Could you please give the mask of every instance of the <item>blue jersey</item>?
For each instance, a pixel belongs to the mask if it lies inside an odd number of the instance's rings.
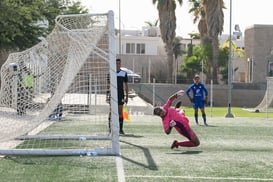
[[[197,99],[198,100],[203,100],[204,98],[204,93],[206,97],[207,95],[208,97],[208,91],[205,86],[204,84],[200,83],[196,84],[193,84],[189,86],[186,90],[186,93],[189,97],[190,95],[191,90],[193,95],[192,96],[196,102]]]

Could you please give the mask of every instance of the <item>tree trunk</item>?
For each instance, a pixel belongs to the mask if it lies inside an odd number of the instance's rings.
[[[10,53],[9,51],[2,49],[4,50],[0,50],[0,67],[4,64],[8,57]]]
[[[213,54],[213,75],[212,73],[213,77],[213,82],[214,84],[218,84],[218,67],[219,51],[219,45],[218,38],[216,37],[212,37]]]
[[[173,72],[174,74],[173,69],[173,62],[174,58],[173,55],[173,51],[172,47],[168,46],[167,53],[168,69],[167,83],[173,83]]]

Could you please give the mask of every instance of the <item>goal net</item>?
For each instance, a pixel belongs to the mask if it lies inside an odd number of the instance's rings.
[[[116,78],[114,16],[112,10],[105,14],[62,15],[57,17],[54,30],[38,44],[33,47],[22,52],[10,54],[1,69],[0,112],[0,155],[119,155],[118,119]],[[106,95],[109,91],[111,96],[110,101],[106,103]],[[109,124],[109,120],[114,121]]]
[[[267,88],[263,99],[259,105],[255,107],[254,111],[257,112],[267,112],[272,105],[273,101],[273,77],[267,77]],[[271,110],[273,109],[271,107]]]

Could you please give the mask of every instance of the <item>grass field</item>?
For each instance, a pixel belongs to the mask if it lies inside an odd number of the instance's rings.
[[[227,108],[213,108],[213,113],[211,118],[207,107],[208,123],[209,127],[195,125],[191,108],[184,108],[189,116],[192,127],[200,139],[201,143],[199,147],[193,148],[179,148],[171,151],[170,146],[174,139],[180,140],[184,140],[185,138],[177,134],[175,130],[168,136],[163,131],[161,120],[158,116],[131,116],[131,122],[125,124],[124,128],[127,135],[120,137],[122,166],[116,164],[118,158],[114,156],[104,156],[90,157],[86,156],[58,157],[5,157],[0,159],[0,177],[1,181],[29,181],[27,182],[36,181],[60,182],[69,181],[100,181],[105,182],[118,181],[118,175],[123,174],[126,182],[142,182],[151,181],[151,182],[192,181],[273,181],[272,171],[273,167],[273,121],[272,117],[267,119],[265,117],[265,113],[247,113],[247,118],[242,110],[235,108],[232,111],[236,118],[224,118]],[[201,117],[199,122],[202,124]]]

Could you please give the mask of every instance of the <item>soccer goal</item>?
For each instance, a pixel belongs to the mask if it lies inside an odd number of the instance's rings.
[[[267,77],[267,88],[263,99],[259,105],[254,108],[254,111],[257,112],[265,112],[269,111],[269,110],[271,106],[272,108],[273,98],[273,77]],[[271,112],[272,110],[272,109],[271,107]]]
[[[55,18],[56,25],[53,31],[37,45],[22,52],[10,54],[1,69],[0,112],[0,155],[120,155],[118,130],[119,126],[118,121],[116,78],[114,14],[110,11],[104,14],[94,14],[62,15]],[[111,95],[110,102],[106,102],[106,95],[109,91]],[[109,126],[108,115],[112,121]]]

